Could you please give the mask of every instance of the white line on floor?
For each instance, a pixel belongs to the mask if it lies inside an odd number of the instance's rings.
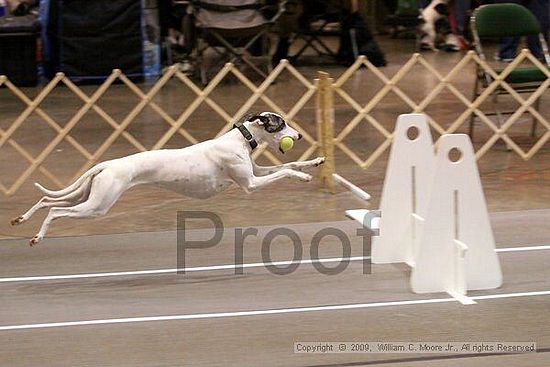
[[[517,293],[501,294],[494,294],[477,296],[469,297],[475,300],[495,299],[508,298],[522,297],[531,296],[537,296],[550,295],[550,291],[535,291],[531,292],[521,292]]]
[[[84,278],[109,277],[136,275],[149,275],[169,273],[175,273],[184,269],[170,268],[172,269],[159,269],[135,271],[112,272],[57,275],[33,276],[5,278],[0,278],[0,283],[15,282],[22,282],[48,280],[79,279]],[[252,263],[248,263],[242,264],[242,268],[253,268],[267,266],[285,266],[293,264],[301,264],[328,263],[346,261],[359,261],[371,259],[369,257],[360,257],[338,258],[329,258],[314,260],[309,259],[305,260],[295,260],[278,261],[267,263],[262,262]],[[214,270],[232,270],[240,266],[233,264],[226,264],[224,265],[203,266],[186,268],[184,272],[216,271]]]
[[[394,306],[412,305],[456,302],[455,298],[440,298],[438,299],[410,300],[402,301],[382,302],[355,304],[303,307],[260,310],[242,311],[211,313],[179,315],[119,318],[62,322],[0,326],[0,331],[63,327],[90,325],[115,324],[160,321],[191,320],[196,319],[223,318],[245,316],[274,315],[278,314],[299,313],[321,311],[347,310]],[[482,300],[550,295],[550,291],[537,291],[533,292],[529,292],[475,296],[470,298],[476,300]]]
[[[161,269],[113,272],[91,273],[56,275],[13,277],[0,278],[0,283],[26,282],[37,281],[58,280],[81,279],[89,278],[112,277],[140,275],[153,275],[173,273],[183,269],[171,268]],[[254,263],[247,263],[242,265],[243,268],[254,268],[266,266],[286,266],[292,264],[330,263],[344,261],[361,261],[370,259],[369,255],[368,257],[357,256],[359,257],[341,258],[329,258],[314,260],[309,259],[305,260],[294,261],[290,260],[267,263],[260,262]],[[231,270],[237,267],[235,264],[226,264],[222,265],[216,265],[185,268],[185,272],[195,272],[225,270]],[[533,251],[550,250],[550,245],[543,245],[539,246],[514,247],[504,248],[495,249],[496,252],[516,252]]]
[[[550,250],[550,245],[543,245],[539,246],[535,246],[517,247],[502,248],[498,248],[495,250],[497,253],[504,252],[516,252],[531,251]]]

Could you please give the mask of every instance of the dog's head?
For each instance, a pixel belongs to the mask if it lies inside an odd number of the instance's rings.
[[[271,112],[263,112],[259,114],[251,114],[246,117],[246,121],[256,125],[260,128],[254,129],[254,136],[258,142],[266,142],[272,149],[277,149],[284,154],[284,152],[280,147],[281,140],[285,137],[289,137],[296,141],[302,138],[301,134],[286,123],[283,117],[278,114]]]

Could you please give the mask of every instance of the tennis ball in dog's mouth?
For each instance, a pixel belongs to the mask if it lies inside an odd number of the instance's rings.
[[[289,136],[284,136],[280,141],[280,149],[284,152],[288,151],[293,148],[294,143],[294,139]]]

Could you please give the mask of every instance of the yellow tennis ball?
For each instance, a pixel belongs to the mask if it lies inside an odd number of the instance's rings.
[[[285,152],[288,151],[293,148],[294,143],[294,139],[289,136],[284,136],[280,141],[280,146],[281,150]]]

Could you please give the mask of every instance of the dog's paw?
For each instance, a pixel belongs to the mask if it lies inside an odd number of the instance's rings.
[[[296,172],[295,174],[297,178],[301,181],[306,182],[310,182],[313,178],[313,176],[309,174],[301,172]]]
[[[12,226],[18,225],[22,223],[23,223],[24,219],[22,216],[19,216],[19,217],[12,219],[10,222]]]
[[[42,239],[42,236],[37,235],[35,236],[30,240],[29,244],[31,247],[38,244]]]
[[[324,157],[319,157],[315,159],[314,160],[313,162],[315,167],[316,167],[323,164],[324,163],[325,163],[326,158]]]

